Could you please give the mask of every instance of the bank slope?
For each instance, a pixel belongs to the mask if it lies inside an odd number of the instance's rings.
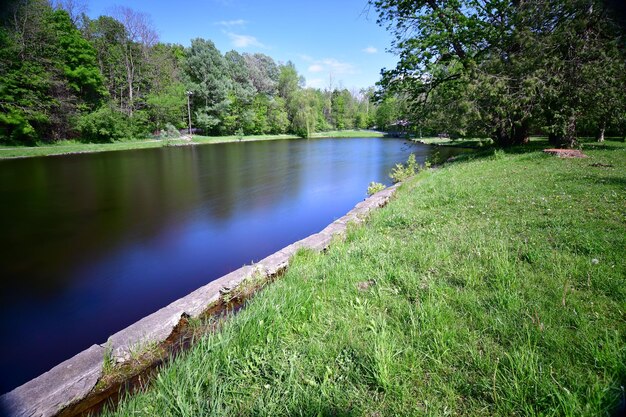
[[[626,372],[626,256],[626,149],[623,144],[613,143],[587,150],[588,159],[561,159],[536,152],[516,154],[499,153],[427,172],[403,185],[392,203],[374,214],[366,226],[351,229],[345,241],[336,241],[325,255],[300,252],[284,277],[261,292],[217,333],[203,338],[196,347],[163,369],[147,392],[127,399],[116,412],[120,415],[341,415],[345,416],[422,415],[608,415],[622,399]]]

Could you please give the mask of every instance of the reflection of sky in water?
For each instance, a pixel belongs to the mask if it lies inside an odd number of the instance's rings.
[[[14,278],[3,282],[0,329],[3,337],[0,359],[2,392],[37,375],[92,344],[105,342],[107,336],[228,272],[262,258],[295,241],[320,230],[363,199],[369,181],[389,182],[387,175],[396,162],[404,161],[412,150],[422,162],[430,149],[426,147],[410,147],[398,140],[370,139],[324,139],[316,140],[259,142],[121,152],[53,158],[34,158],[0,163],[0,191],[11,200],[0,205],[0,218],[12,220],[2,245],[1,275]],[[28,360],[15,361],[16,355]]]

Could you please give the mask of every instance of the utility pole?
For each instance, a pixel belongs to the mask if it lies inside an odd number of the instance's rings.
[[[187,91],[186,94],[187,94],[188,114],[188,132],[191,137],[192,135],[191,114],[190,111],[190,96],[194,94],[193,93],[192,91]]]

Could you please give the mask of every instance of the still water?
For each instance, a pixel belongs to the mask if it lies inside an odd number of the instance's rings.
[[[393,139],[369,139],[328,139],[233,143],[0,161],[0,274],[1,278],[0,313],[0,393],[14,388],[95,343],[105,343],[108,336],[203,285],[243,265],[257,261],[291,243],[321,230],[364,198],[370,181],[389,182],[388,174],[396,162],[405,161],[412,151],[422,163],[433,148]]]

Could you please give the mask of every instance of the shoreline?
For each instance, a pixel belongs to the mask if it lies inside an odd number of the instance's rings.
[[[254,264],[247,265],[218,278],[110,336],[106,343],[94,345],[70,358],[37,377],[0,396],[0,407],[11,416],[54,415],[72,416],[100,410],[104,405],[116,400],[120,391],[127,388],[132,392],[136,384],[144,385],[154,370],[193,345],[192,339],[197,336],[190,322],[196,321],[227,320],[260,290],[283,274],[287,270],[292,257],[302,250],[325,251],[335,239],[343,237],[351,224],[362,224],[371,211],[386,205],[399,187],[400,182],[383,190],[356,204],[353,209],[318,232],[285,247]],[[215,330],[215,324],[210,324],[203,329],[207,332]]]
[[[157,139],[135,140],[125,142],[101,143],[60,143],[56,145],[34,146],[35,147],[8,146],[0,147],[0,161],[7,160],[47,156],[57,156],[79,154],[155,148],[214,144],[234,142],[245,142],[279,140],[290,140],[305,139],[295,135],[282,134],[280,135],[253,135],[241,137],[235,136],[194,136],[190,139],[181,138],[171,139]],[[310,139],[333,138],[385,137],[383,132],[367,130],[347,130],[343,131],[331,131],[314,133]]]
[[[386,208],[373,212],[365,226],[350,228],[345,239],[336,241],[321,255],[308,250],[298,254],[280,279],[265,288],[217,332],[208,334],[191,350],[160,370],[155,383],[106,412],[104,416],[148,416],[163,414],[278,415],[344,414],[348,415],[483,414],[506,416],[531,412],[577,415],[616,415],[620,402],[623,413],[624,337],[626,330],[621,314],[624,297],[624,202],[625,144],[613,141],[584,147],[588,159],[563,159],[543,154],[544,142],[531,147],[481,152],[406,181]]]

